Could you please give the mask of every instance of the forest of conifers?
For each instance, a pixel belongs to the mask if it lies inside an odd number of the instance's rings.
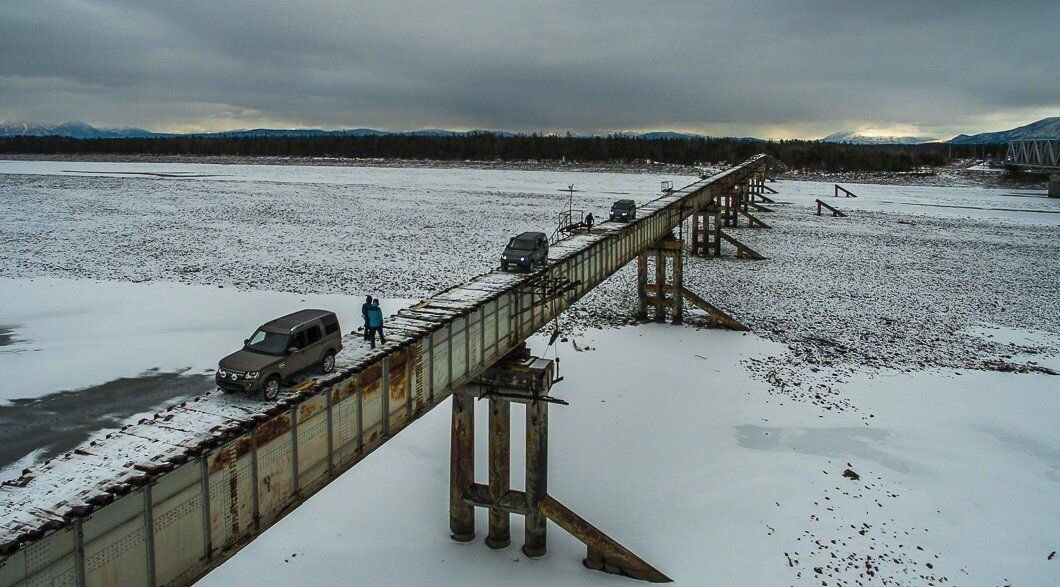
[[[946,165],[951,159],[1004,155],[1004,145],[951,145],[938,143],[915,145],[860,145],[798,140],[766,141],[724,138],[650,138],[618,135],[591,137],[544,135],[523,135],[509,136],[485,133],[451,136],[392,134],[363,136],[343,135],[295,137],[197,136],[193,135],[141,138],[78,139],[66,137],[43,137],[21,136],[0,138],[0,154],[111,154],[115,155],[264,156],[370,158],[457,161],[494,161],[517,162],[533,161],[620,162],[628,163],[649,161],[688,165],[711,163],[736,163],[761,151],[770,154],[791,168],[822,171],[910,171],[921,167]]]

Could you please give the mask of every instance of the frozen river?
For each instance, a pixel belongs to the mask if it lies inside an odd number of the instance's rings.
[[[700,331],[694,312],[686,327],[613,327],[627,322],[636,289],[628,266],[573,308],[564,322],[570,340],[560,343],[570,407],[555,410],[555,494],[680,582],[730,584],[855,583],[867,569],[897,584],[919,584],[943,577],[956,584],[1055,583],[1046,557],[1055,547],[1058,456],[1056,371],[1060,371],[1060,301],[1055,294],[1060,265],[1060,203],[1039,191],[842,184],[860,197],[834,199],[830,183],[780,181],[773,212],[759,214],[773,229],[731,231],[769,259],[687,259],[685,285],[751,326],[754,334]],[[663,179],[685,184],[691,177],[644,174],[309,166],[0,161],[0,425],[0,461],[8,478],[89,436],[210,388],[214,364],[262,321],[301,307],[332,307],[346,325],[356,324],[362,294],[380,295],[389,310],[492,268],[507,237],[522,230],[550,231],[574,184],[574,206],[603,215],[612,199],[653,199]],[[578,545],[557,536],[544,562],[450,544],[444,531],[446,416],[438,410],[372,455],[229,562],[206,582],[325,583],[357,575],[374,583],[597,582],[602,578],[577,568]],[[850,214],[846,219],[812,214],[818,197]],[[840,475],[849,464],[866,482],[852,487]],[[395,566],[393,554],[434,563]],[[417,507],[393,510],[395,500]]]

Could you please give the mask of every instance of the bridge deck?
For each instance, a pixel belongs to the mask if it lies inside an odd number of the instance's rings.
[[[254,403],[215,391],[119,430],[98,436],[72,454],[57,458],[0,487],[0,555],[0,586],[30,578],[87,576],[90,580],[118,567],[129,583],[138,581],[141,570],[155,582],[183,581],[205,572],[216,553],[237,548],[311,492],[348,467],[510,351],[720,193],[762,170],[769,162],[761,154],[736,167],[668,193],[640,207],[638,219],[628,224],[603,222],[590,232],[569,236],[552,246],[546,267],[525,275],[491,271],[431,297],[387,320],[388,343],[373,351],[350,335],[332,374],[315,377],[311,388],[287,392],[275,403]],[[166,540],[192,542],[156,561],[154,554]]]

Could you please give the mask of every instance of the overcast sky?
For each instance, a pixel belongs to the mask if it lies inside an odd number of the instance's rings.
[[[1005,129],[1060,113],[1060,1],[711,1],[624,0],[509,2],[493,0],[259,2],[35,1],[0,1],[0,120],[52,123],[75,119],[99,126],[135,126],[158,131],[190,131],[261,127],[379,128],[391,131],[430,128],[592,132],[674,130],[720,135],[815,138],[839,130],[872,129],[889,134],[918,134],[947,138],[957,133]]]

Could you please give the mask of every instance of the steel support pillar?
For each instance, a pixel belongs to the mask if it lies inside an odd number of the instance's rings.
[[[489,449],[489,489],[490,495],[495,504],[499,504],[510,489],[510,401],[503,398],[493,397],[488,400],[490,404],[488,445]],[[498,507],[492,507],[489,511],[489,532],[485,543],[491,548],[498,549],[510,546],[510,513]]]
[[[542,401],[532,401],[527,404],[526,411],[526,496],[529,511],[525,517],[525,538],[522,550],[526,556],[534,558],[543,556],[547,552],[546,539],[547,520],[539,508],[541,502],[547,494],[548,404]]]
[[[667,299],[665,294],[664,285],[666,282],[666,256],[661,249],[658,248],[654,249],[655,264],[654,270],[655,295],[653,296],[655,312],[654,318],[655,322],[661,323],[665,322],[666,308],[666,303]]]
[[[637,280],[638,298],[636,316],[637,320],[647,320],[647,314],[648,298],[647,287],[648,265],[648,254],[646,251],[640,253],[637,258],[638,276]]]
[[[475,522],[474,507],[464,502],[464,498],[474,481],[474,398],[465,394],[453,393],[451,449],[450,493],[450,525],[451,535],[454,540],[465,542],[473,540],[475,535]]]

